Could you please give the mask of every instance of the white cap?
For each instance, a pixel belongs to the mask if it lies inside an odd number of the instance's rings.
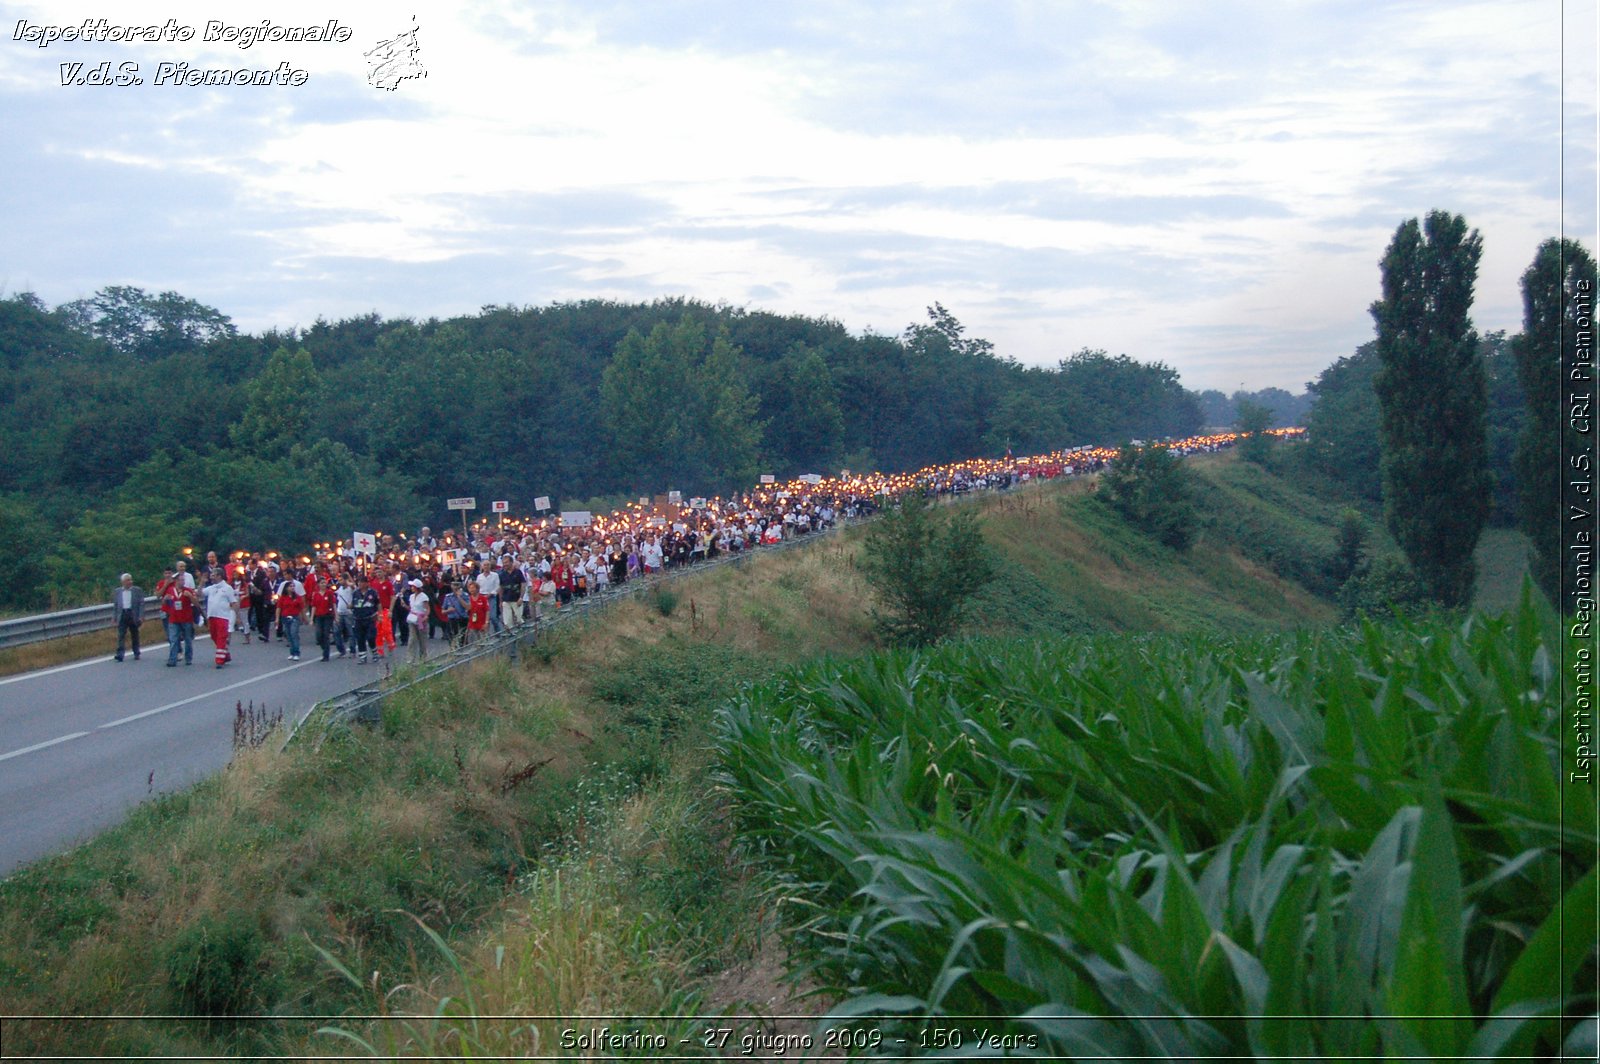
[[[423,587],[423,582],[418,579],[412,579],[409,585],[415,588],[419,588]]]

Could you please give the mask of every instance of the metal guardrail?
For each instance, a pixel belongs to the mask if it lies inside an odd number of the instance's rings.
[[[106,604],[0,621],[0,649],[18,647],[49,640],[116,628],[117,620],[109,598]],[[159,618],[161,599],[157,595],[145,598],[143,615],[146,622]]]

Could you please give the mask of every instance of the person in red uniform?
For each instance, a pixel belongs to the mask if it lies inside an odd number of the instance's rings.
[[[175,578],[165,582],[162,606],[168,629],[169,653],[168,667],[176,667],[181,647],[187,665],[192,665],[195,591],[184,584],[180,579]]]
[[[284,631],[290,653],[289,660],[297,662],[300,658],[299,624],[305,609],[305,600],[299,592],[299,585],[294,579],[286,580],[277,596],[276,603],[279,619]]]
[[[233,659],[229,647],[230,634],[234,621],[238,598],[237,592],[224,577],[221,568],[213,567],[207,575],[208,582],[203,591],[208,627],[214,650],[215,667],[219,669]]]
[[[475,642],[483,638],[488,622],[490,606],[487,596],[482,594],[475,580],[468,584],[469,597],[467,627],[467,642]]]
[[[315,590],[307,590],[313,619],[316,643],[322,650],[322,661],[326,662],[330,660],[330,650],[333,640],[334,613],[336,604],[335,590],[328,582],[315,585]],[[345,653],[341,644],[340,650],[341,656]],[[316,578],[310,576],[308,582]]]

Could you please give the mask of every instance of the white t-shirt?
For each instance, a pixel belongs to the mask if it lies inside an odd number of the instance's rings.
[[[500,580],[499,573],[493,569],[485,569],[477,578],[481,593],[487,597],[491,597],[498,594],[500,589]]]
[[[209,617],[222,617],[238,604],[238,595],[234,588],[228,583],[220,581],[206,586],[202,592],[205,602],[205,611]]]
[[[417,589],[410,595],[408,621],[420,625],[425,624],[429,616],[430,599],[422,589]]]

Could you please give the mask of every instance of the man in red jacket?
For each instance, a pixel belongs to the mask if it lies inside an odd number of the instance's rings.
[[[162,610],[167,621],[169,648],[168,667],[176,667],[181,646],[183,650],[186,665],[192,665],[193,654],[194,610],[195,591],[178,578],[167,582],[162,594]]]
[[[336,591],[329,583],[321,583],[313,590],[309,590],[309,597],[314,626],[316,643],[322,648],[322,661],[326,662],[330,660],[330,650],[333,639],[334,614],[336,603]],[[344,652],[342,645],[340,649],[341,657]]]

